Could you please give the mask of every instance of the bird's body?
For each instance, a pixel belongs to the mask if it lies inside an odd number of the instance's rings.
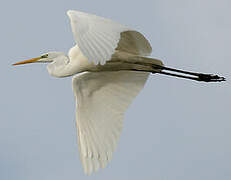
[[[56,77],[62,77],[73,76],[72,84],[75,97],[76,97],[76,118],[77,132],[80,156],[85,171],[88,175],[100,168],[105,167],[110,160],[118,142],[119,136],[122,129],[123,116],[128,107],[143,87],[150,73],[158,73],[200,81],[204,81],[208,82],[215,81],[224,81],[225,79],[216,75],[189,72],[165,67],[160,60],[147,57],[151,54],[152,50],[151,46],[146,38],[140,33],[123,25],[101,17],[77,11],[68,11],[68,15],[71,21],[72,30],[77,44],[69,51],[68,56],[61,52],[49,52],[39,57],[13,64],[16,65],[35,62],[40,62],[49,63],[47,67],[49,74]],[[171,71],[186,74],[190,76],[169,73],[164,71]]]
[[[97,64],[97,65],[93,62],[88,60],[88,58],[83,54],[77,44],[74,47],[69,50],[68,56],[63,55],[65,54],[60,54],[60,55],[57,60],[50,63],[47,67],[49,74],[55,77],[65,77],[84,72],[88,71],[89,72],[115,71],[128,70],[136,70],[153,72],[153,74],[155,70],[158,71],[158,69],[155,69],[151,66],[157,65],[162,66],[163,64],[160,60],[154,59],[149,58],[136,55],[130,53],[117,50],[115,52],[112,56],[110,60],[108,61],[103,65]],[[146,61],[147,65],[144,65]]]

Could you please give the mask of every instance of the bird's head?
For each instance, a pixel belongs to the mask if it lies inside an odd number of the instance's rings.
[[[22,61],[14,64],[12,65],[18,65],[30,63],[47,63],[52,62],[56,59],[62,56],[65,56],[64,53],[60,52],[50,52],[46,53],[38,57],[27,60]]]

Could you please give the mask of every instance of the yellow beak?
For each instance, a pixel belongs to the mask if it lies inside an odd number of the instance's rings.
[[[37,61],[41,59],[41,57],[35,57],[37,58],[33,58],[28,60],[22,61],[11,65],[19,65],[23,64],[32,63]]]

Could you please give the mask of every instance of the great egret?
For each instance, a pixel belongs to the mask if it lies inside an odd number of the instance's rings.
[[[150,73],[159,73],[198,81],[213,82],[223,81],[226,79],[216,75],[191,72],[165,67],[161,60],[146,57],[152,52],[151,46],[146,38],[140,33],[123,25],[102,17],[77,11],[69,10],[67,13],[70,19],[71,25],[75,40],[77,45],[70,49],[68,56],[61,52],[49,52],[39,57],[13,64],[14,65],[39,62],[49,63],[47,67],[49,74],[56,77],[64,77],[74,75],[72,82],[73,89],[76,100],[76,122],[78,134],[78,141],[81,160],[85,173],[90,174],[100,168],[104,168],[111,159],[117,144],[122,127],[124,113],[133,100],[143,87]],[[168,71],[176,72],[174,74]]]

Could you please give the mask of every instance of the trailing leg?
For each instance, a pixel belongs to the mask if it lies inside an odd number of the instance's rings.
[[[226,79],[217,75],[211,74],[199,73],[187,71],[171,68],[163,66],[155,65],[153,66],[154,70],[156,69],[160,69],[161,71],[154,73],[158,73],[162,74],[176,77],[189,79],[198,81],[209,82],[218,82],[225,81]],[[170,73],[172,72],[177,72],[175,73]]]

